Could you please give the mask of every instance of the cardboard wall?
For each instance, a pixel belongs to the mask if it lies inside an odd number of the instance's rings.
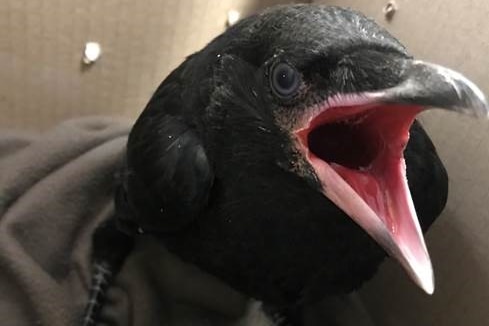
[[[39,129],[47,128],[64,119],[85,115],[100,114],[134,117],[142,110],[159,82],[188,55],[201,48],[212,38],[224,30],[229,9],[238,9],[244,15],[255,10],[282,1],[212,0],[208,1],[190,0],[149,0],[141,1],[119,0],[38,0],[32,1],[2,0],[0,7],[0,127]],[[84,43],[94,41],[101,43],[103,53],[99,61],[86,70],[82,67],[81,60]]]
[[[450,326],[467,325],[489,325],[489,122],[475,120],[440,111],[425,113],[422,118],[448,170],[450,181],[449,201],[444,213],[427,234],[427,243],[435,269],[436,290],[432,297],[425,295],[411,283],[397,265],[390,262],[384,265],[380,273],[364,290],[363,295],[378,324],[383,326],[438,325]],[[478,84],[485,93],[489,94],[489,25],[489,3],[484,1],[426,0],[397,0],[398,9],[390,23],[385,19],[382,10],[387,1],[338,0],[334,1],[319,1],[324,3],[351,7],[360,10],[383,25],[404,43],[417,58],[445,65],[461,72]]]

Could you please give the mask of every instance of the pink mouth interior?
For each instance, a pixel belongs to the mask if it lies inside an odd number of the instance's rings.
[[[404,195],[409,189],[405,189],[405,169],[403,155],[404,150],[409,138],[409,129],[418,113],[422,111],[422,107],[412,106],[388,105],[384,104],[378,105],[362,105],[328,108],[311,120],[308,127],[297,132],[300,142],[308,149],[309,155],[329,164],[382,220],[385,226],[394,234],[411,228],[403,228],[402,223],[406,220],[395,217],[409,215],[409,203],[405,202]]]

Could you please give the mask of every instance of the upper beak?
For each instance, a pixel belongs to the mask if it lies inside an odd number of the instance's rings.
[[[389,103],[419,105],[425,107],[434,107],[448,110],[470,115],[479,118],[489,118],[489,109],[487,101],[482,91],[472,82],[460,73],[438,65],[417,60],[403,59],[401,63],[402,70],[401,74],[403,82],[394,87],[377,92],[370,93],[368,96],[380,102]]]
[[[400,83],[393,87],[383,90],[338,96],[326,102],[303,127],[295,131],[301,149],[313,167],[321,182],[324,194],[347,214],[369,234],[392,256],[397,259],[415,282],[430,295],[434,290],[434,280],[431,262],[424,240],[406,179],[406,167],[402,153],[409,137],[409,129],[417,114],[426,108],[435,107],[483,118],[489,117],[489,107],[484,95],[478,87],[462,75],[452,70],[434,64],[408,59],[400,59]],[[384,140],[397,139],[379,153],[374,161],[365,169],[352,169],[333,162],[327,162],[316,155],[309,147],[309,136],[316,127],[328,123],[338,114],[354,116],[369,110],[374,113],[364,116],[377,124],[375,131],[389,129],[393,131],[382,136]],[[363,121],[367,133],[373,130],[368,122]]]

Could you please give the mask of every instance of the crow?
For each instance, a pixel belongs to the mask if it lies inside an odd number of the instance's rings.
[[[271,311],[280,312],[290,324],[301,325],[301,318],[286,312],[329,296],[339,295],[356,290],[373,275],[387,254],[398,261],[417,285],[430,294],[434,291],[433,271],[422,234],[443,210],[447,199],[448,185],[447,173],[430,139],[416,118],[421,111],[434,107],[486,118],[488,109],[483,93],[464,76],[447,68],[413,59],[402,44],[373,21],[353,10],[317,5],[287,5],[275,7],[244,19],[216,38],[200,51],[190,56],[161,83],[130,132],[120,186],[117,192],[115,218],[100,227],[94,237],[94,264],[99,274],[109,275],[117,270],[131,246],[113,246],[114,238],[129,244],[133,236],[153,236],[180,258],[216,276],[242,293],[262,301]],[[92,321],[97,312],[92,304],[87,311],[86,320]],[[103,291],[93,291],[92,302],[103,298]]]

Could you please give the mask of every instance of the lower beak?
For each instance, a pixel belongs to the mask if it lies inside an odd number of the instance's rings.
[[[375,92],[366,95],[378,102],[419,106],[423,108],[434,107],[469,115],[478,118],[489,118],[489,109],[487,101],[482,91],[472,82],[461,74],[445,67],[417,60],[404,60],[402,64],[403,68],[403,82],[396,86],[379,92]],[[403,266],[414,281],[428,294],[432,294],[434,290],[434,278],[430,259],[424,241],[406,181],[399,185],[408,196],[404,196],[405,203],[396,202],[400,207],[404,207],[407,222],[411,222],[411,234],[407,237],[407,241],[402,237],[386,237],[381,234],[382,241],[391,253]],[[405,164],[400,165],[401,172],[405,175]]]
[[[308,123],[306,127],[295,131],[300,146],[322,183],[324,195],[337,205],[368,233],[392,256],[397,259],[414,281],[428,294],[432,294],[434,290],[434,280],[432,267],[406,179],[406,169],[403,153],[409,137],[409,129],[417,114],[428,107],[435,107],[483,118],[489,117],[489,108],[483,93],[476,85],[459,73],[437,65],[403,58],[400,64],[402,82],[392,88],[371,92],[336,97],[327,101],[324,107]],[[344,114],[351,111],[350,117],[355,117],[368,111],[354,126],[365,124],[365,134],[372,133],[372,130],[383,130],[384,134],[382,140],[389,140],[388,145],[383,148],[367,168],[353,169],[322,159],[309,148],[310,135],[318,125],[329,123],[340,111]],[[368,124],[376,124],[375,128]]]

